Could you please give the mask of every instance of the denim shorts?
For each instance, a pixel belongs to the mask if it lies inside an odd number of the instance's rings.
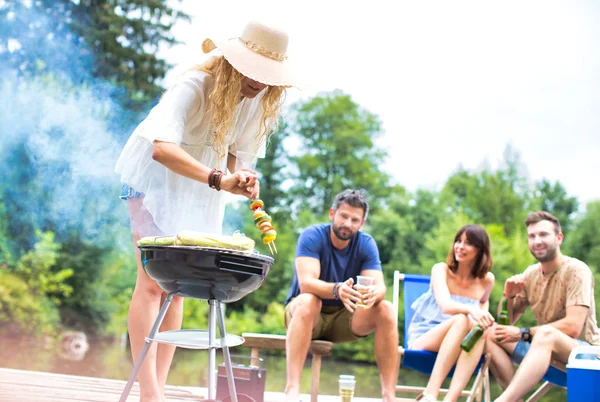
[[[122,186],[121,193],[119,198],[123,200],[138,198],[144,195],[143,193],[138,192],[127,184],[123,183]]]
[[[520,364],[527,353],[531,346],[531,343],[519,340],[515,348],[511,357],[512,361],[516,364]],[[593,354],[581,354],[581,359],[588,360],[598,360],[597,356]],[[588,346],[591,345],[587,342],[577,339],[579,346]]]

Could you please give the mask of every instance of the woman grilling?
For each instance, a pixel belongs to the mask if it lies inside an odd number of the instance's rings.
[[[237,150],[264,157],[267,136],[275,130],[286,87],[295,86],[295,81],[285,61],[288,41],[287,33],[257,22],[249,22],[241,36],[222,42],[206,39],[202,46],[205,54],[217,48],[221,55],[216,55],[182,75],[132,134],[118,159],[115,171],[121,175],[122,189],[121,198],[127,200],[137,265],[137,280],[129,308],[128,327],[134,363],[138,356],[166,295],[158,285],[146,275],[141,264],[139,249],[135,246],[141,237],[177,233],[183,230],[195,230],[212,234],[220,234],[224,215],[225,192],[256,199],[259,192],[259,182],[256,172],[249,170],[235,170]],[[140,402],[165,401],[164,390],[175,346],[154,343],[139,372]],[[160,331],[180,329],[182,320],[183,298],[175,297],[161,326]]]
[[[485,342],[483,335],[469,353],[461,351],[460,344],[471,328],[478,323],[485,330],[493,324],[495,318],[488,312],[490,294],[494,284],[494,275],[490,272],[492,264],[489,238],[485,230],[480,225],[468,225],[463,227],[456,233],[453,244],[445,263],[438,263],[432,268],[430,289],[416,300],[411,307],[416,311],[409,326],[407,345],[410,350],[426,350],[438,353],[434,366],[425,391],[417,397],[416,401],[427,402],[436,401],[443,381],[456,363],[456,366],[449,389],[443,401],[457,401],[480,360]]]

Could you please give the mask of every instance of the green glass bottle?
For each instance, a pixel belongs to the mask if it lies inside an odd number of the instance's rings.
[[[509,319],[507,311],[507,300],[505,297],[502,301],[502,307],[501,312],[498,318],[498,324],[503,325],[509,325]]]
[[[480,339],[484,332],[483,328],[479,325],[475,325],[465,337],[460,345],[461,349],[468,353],[475,345],[479,339]]]

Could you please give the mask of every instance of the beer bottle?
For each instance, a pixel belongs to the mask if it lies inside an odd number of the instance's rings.
[[[500,314],[498,318],[498,324],[503,325],[509,325],[509,319],[507,311],[507,300],[505,297],[502,301],[502,306]]]
[[[465,337],[460,345],[461,349],[468,353],[474,346],[484,333],[483,328],[479,325],[475,325]]]

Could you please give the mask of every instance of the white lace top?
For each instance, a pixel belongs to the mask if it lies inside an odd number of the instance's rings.
[[[174,234],[184,230],[194,230],[212,234],[221,234],[225,203],[225,195],[223,191],[215,191],[207,185],[177,174],[152,159],[153,142],[157,140],[175,143],[197,160],[210,168],[217,168],[225,172],[227,157],[220,158],[211,145],[210,126],[210,117],[207,113],[208,105],[208,96],[214,84],[212,76],[200,71],[189,71],[182,76],[164,95],[158,104],[151,111],[147,117],[135,130],[127,142],[117,162],[115,171],[121,175],[121,181],[145,195],[143,203],[151,214],[157,226],[166,234]],[[265,143],[258,144],[258,134],[263,110],[260,101],[264,92],[253,99],[244,98],[238,106],[236,122],[233,131],[227,138],[227,152],[234,155],[237,150],[256,154],[262,159],[265,154]]]

